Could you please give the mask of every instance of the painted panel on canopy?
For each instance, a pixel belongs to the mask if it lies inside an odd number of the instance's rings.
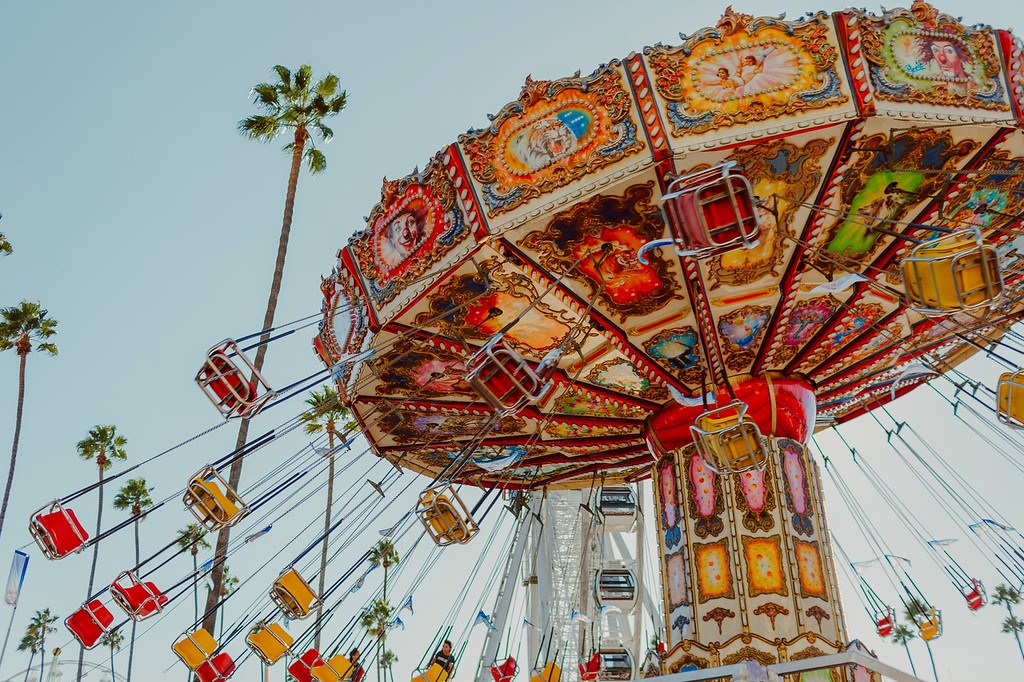
[[[423,171],[395,181],[384,179],[379,203],[371,210],[366,228],[351,239],[349,247],[357,263],[370,302],[378,316],[386,320],[427,286],[422,277],[434,268],[440,275],[446,267],[458,261],[472,245],[469,230],[452,181],[445,169],[439,152]]]
[[[694,553],[697,575],[697,591],[698,601],[702,604],[713,599],[720,598],[735,599],[735,590],[732,578],[731,565],[731,553],[729,547],[729,537],[718,541],[707,543],[694,543]]]
[[[784,476],[784,483],[783,488],[786,500],[786,504],[791,514],[791,523],[795,532],[801,535],[808,536],[814,536],[813,513],[813,502],[811,498],[810,484],[805,466],[806,457],[804,447],[798,442],[788,439],[778,439],[777,444],[781,457],[781,464]]]
[[[739,248],[700,262],[711,292],[722,287],[744,287],[767,277],[778,278],[802,235],[809,208],[806,204],[813,201],[823,177],[823,167],[835,146],[836,138],[822,136],[777,139],[737,149],[723,159],[736,162],[752,186],[755,195],[763,201],[758,207],[761,229],[758,245],[751,249]]]
[[[407,405],[396,406],[384,402],[384,409],[377,405],[360,402],[356,406],[365,421],[369,415],[369,431],[376,435],[375,442],[385,445],[430,445],[452,440],[468,440],[481,435],[511,435],[527,433],[527,429],[531,430],[536,426],[525,419],[515,416],[507,416],[493,421],[492,414],[477,410],[462,412],[449,411],[419,410]]]
[[[695,388],[700,388],[701,381],[706,376],[698,332],[694,325],[663,329],[642,344],[647,354],[683,383]]]
[[[921,206],[939,191],[948,171],[955,169],[979,148],[979,143],[971,137],[972,129],[912,129],[892,135],[887,132],[864,135],[854,141],[855,150],[845,170],[836,199],[840,203],[829,207],[845,217],[831,221],[814,245],[824,248],[824,252],[812,258],[815,265],[824,272],[845,272],[837,267],[837,261],[862,271],[872,256],[893,239],[872,229],[876,227],[898,231],[915,216]]]
[[[489,249],[483,249],[475,258],[480,270],[468,263],[434,289],[418,307],[412,323],[415,327],[433,330],[450,337],[484,344],[511,322],[515,323],[504,335],[510,345],[525,356],[537,360],[560,345],[578,323],[578,317],[551,295],[538,301],[542,290],[522,271],[515,268],[502,256]]]
[[[354,392],[351,382],[353,375],[359,371],[359,364],[347,363],[336,366],[343,356],[363,350],[370,330],[370,319],[367,303],[354,274],[339,264],[328,277],[321,277],[321,292],[324,298],[321,308],[322,315],[313,344],[315,352],[328,367],[335,366],[332,376],[342,395],[351,397]]]
[[[748,471],[736,474],[732,480],[737,509],[742,513],[742,526],[751,532],[770,531],[775,527],[774,511],[776,507],[775,496],[773,488],[771,468],[758,471]]]
[[[802,598],[815,597],[828,601],[827,591],[821,556],[818,542],[806,542],[795,540],[794,545],[798,570],[800,595]]]
[[[400,337],[392,342],[386,337],[377,336],[377,345],[389,349],[386,353],[380,354],[368,363],[379,384],[373,389],[366,388],[362,391],[418,399],[443,398],[449,399],[468,398],[479,401],[479,395],[465,380],[466,372],[466,352],[456,347],[447,348],[440,344]]]
[[[779,333],[767,360],[766,364],[779,368],[784,367],[822,327],[833,315],[843,303],[831,293],[798,300],[788,312],[784,322],[780,326]]]
[[[596,306],[602,313],[623,323],[629,318],[648,315],[678,301],[683,305],[679,276],[669,256],[655,252],[649,255],[647,264],[638,261],[637,252],[645,243],[662,237],[665,228],[659,207],[654,197],[654,180],[625,188],[622,195],[597,195],[553,216],[541,230],[533,230],[515,239],[515,243],[544,269],[552,274],[583,285],[577,293],[586,302],[596,298]]]
[[[965,177],[950,192],[945,203],[943,216],[946,226],[955,229],[978,227],[987,236],[990,230],[1009,229],[1016,225],[1020,215],[1024,212],[1024,158],[1020,155],[1024,145],[1024,133],[1016,131],[984,158],[976,171]],[[938,216],[934,213],[928,217],[938,223]],[[1006,241],[1006,236],[998,241]]]
[[[701,538],[713,537],[722,533],[725,527],[722,516],[725,512],[725,500],[720,477],[710,469],[691,444],[679,456],[680,467],[686,486],[686,496],[690,519],[693,524],[694,533]]]
[[[598,69],[586,77],[570,77],[552,81],[537,81],[527,78],[518,100],[503,107],[487,128],[471,131],[459,137],[458,143],[470,166],[470,172],[491,218],[517,209],[542,196],[613,165],[645,149],[646,143],[640,139],[624,70],[617,61]]]
[[[612,399],[588,390],[585,386],[574,385],[560,392],[552,403],[551,412],[557,414],[643,420],[652,411],[642,406],[629,404],[619,399]]]
[[[723,352],[726,367],[733,372],[738,372],[749,367],[753,361],[762,341],[773,310],[774,305],[747,305],[724,312],[717,318],[716,326],[720,348]]]
[[[988,26],[964,27],[956,18],[940,13],[927,3],[917,0],[909,9],[894,9],[879,17],[862,11],[858,23],[861,36],[862,53],[867,60],[875,99],[907,103],[1008,112],[1010,108],[997,49],[995,32]]]
[[[665,112],[674,138],[700,134],[725,128],[834,108],[850,101],[841,82],[841,65],[832,23],[823,11],[800,21],[790,22],[732,12],[729,7],[715,28],[707,28],[683,39],[683,44],[675,47],[659,46],[646,48],[644,54],[652,72],[657,92],[665,101]]]

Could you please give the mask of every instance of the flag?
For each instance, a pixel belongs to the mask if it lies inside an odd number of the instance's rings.
[[[901,562],[908,566],[912,566],[912,562],[907,558],[902,557],[895,555],[887,554],[883,556],[892,567],[894,561],[898,563]]]
[[[5,603],[16,607],[27,571],[29,557],[26,553],[16,550],[13,557],[6,589],[5,594]]]
[[[620,613],[623,611],[618,606],[612,605],[604,605],[599,608],[599,617],[603,617],[607,613]]]
[[[486,459],[482,458],[478,459],[473,459],[473,463],[480,468],[490,472],[496,472],[507,468],[517,463],[523,455],[523,450],[513,447],[513,451],[508,455],[502,457]]]
[[[365,570],[352,587],[349,592],[354,593],[356,592],[363,586],[365,579],[370,572],[377,567],[371,564],[371,566]]]
[[[474,626],[477,624],[484,624],[489,631],[497,632],[497,628],[493,624],[489,616],[480,610],[477,615],[474,621]]]
[[[925,363],[920,361],[916,361],[907,365],[902,372],[890,386],[890,394],[892,399],[895,399],[897,387],[902,382],[912,378],[939,374]]]
[[[709,405],[714,405],[716,401],[715,393],[712,391],[702,396],[700,395],[692,397],[686,396],[672,385],[668,385],[669,391],[674,400],[679,404],[688,407],[695,407],[702,406],[706,398]]]
[[[570,615],[570,623],[581,622],[591,622],[591,619],[586,615],[575,610],[573,610]]]
[[[405,628],[405,623],[401,620],[399,616],[396,616],[393,621],[391,627],[400,627],[403,631]]]
[[[201,574],[209,572],[213,570],[214,559],[210,559],[199,566],[199,570]]]
[[[817,286],[809,292],[812,295],[823,293],[833,294],[841,292],[851,287],[859,282],[867,281],[867,278],[857,273],[848,273],[830,282],[825,282]]]
[[[935,540],[931,540],[927,541],[928,545],[933,547],[945,547],[957,542],[958,538],[948,538],[947,539]]]
[[[268,525],[268,526],[255,533],[249,535],[245,537],[243,544],[249,543],[254,541],[260,538],[268,533],[272,530],[272,525]]]
[[[527,627],[534,628],[536,627],[529,621],[525,618],[524,617],[522,624],[523,627]]]
[[[990,519],[982,519],[982,521],[968,526],[971,530],[977,533],[980,530],[985,530],[994,529],[1008,532],[1016,530],[1013,527],[1007,526]]]
[[[850,565],[856,570],[863,568],[868,568],[877,565],[880,561],[877,559],[872,559],[859,562],[854,562]]]
[[[408,609],[410,613],[414,615],[413,606],[413,598],[411,594],[403,604],[399,610],[400,612],[404,610]]]

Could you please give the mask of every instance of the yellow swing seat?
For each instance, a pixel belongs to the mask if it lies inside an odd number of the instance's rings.
[[[431,537],[437,545],[444,547],[453,544],[464,544],[470,541],[480,529],[472,518],[464,503],[449,483],[443,484],[424,490],[420,495],[416,511],[418,517]]]
[[[190,670],[195,671],[212,657],[217,648],[217,643],[209,632],[204,627],[192,632],[183,634],[172,646],[172,650]]]
[[[1003,293],[1004,285],[996,248],[983,242],[980,231],[976,227],[941,236],[915,246],[910,255],[901,261],[900,267],[910,308],[923,315],[934,316],[985,307],[995,303]]]
[[[997,416],[999,421],[1015,429],[1024,429],[1024,370],[1019,370],[1015,372],[1006,372],[1000,376],[997,387]]]
[[[294,567],[289,567],[280,575],[271,588],[270,597],[275,604],[289,620],[300,620],[309,616],[321,602],[319,598],[304,579],[300,576]]]
[[[321,665],[316,665],[311,668],[311,676],[320,682],[339,682],[347,677],[354,671],[352,664],[347,657],[341,654],[337,654]]]
[[[449,677],[448,673],[439,663],[432,663],[426,670],[418,669],[412,678],[412,682],[445,682]]]
[[[249,633],[246,638],[246,645],[268,666],[272,666],[283,656],[290,651],[290,647],[294,643],[294,639],[278,622],[268,625],[261,621]]]
[[[534,669],[531,676],[531,682],[560,682],[561,672],[561,668],[554,662],[549,662],[541,669]]]
[[[925,641],[930,641],[936,639],[942,635],[942,622],[941,611],[932,607],[928,615],[920,614],[914,617],[919,630],[921,638]]]
[[[242,519],[248,512],[248,508],[226,481],[213,468],[207,467],[196,473],[189,481],[183,499],[184,504],[203,526],[212,531],[233,525]]]
[[[746,415],[747,405],[739,400],[722,407],[706,411],[698,417],[690,428],[694,443],[699,453],[709,467],[718,473],[739,473],[752,470],[763,470],[766,465],[768,457],[759,428],[755,422]]]

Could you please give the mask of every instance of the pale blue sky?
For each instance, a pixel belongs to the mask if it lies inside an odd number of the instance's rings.
[[[381,3],[321,2],[2,2],[0,6],[0,213],[16,253],[0,261],[0,306],[39,299],[60,322],[60,357],[29,357],[27,401],[17,481],[0,550],[0,571],[11,551],[29,540],[24,525],[33,509],[94,479],[96,467],[76,460],[74,445],[94,423],[115,423],[128,436],[132,461],[138,461],[216,423],[218,418],[191,382],[203,354],[216,340],[257,330],[262,314],[279,230],[288,160],[277,148],[246,141],[235,132],[235,122],[249,114],[248,88],[271,77],[270,66],[307,64],[340,75],[350,105],[332,124],[338,136],[326,149],[330,165],[324,176],[302,178],[278,320],[287,321],[313,313],[320,307],[319,278],[333,267],[334,254],[378,200],[382,176],[400,177],[517,96],[526,74],[546,79],[592,70],[597,64],[715,23],[725,4],[661,0],[646,2],[573,1]],[[944,679],[975,680],[984,665],[991,672],[1023,669],[1010,638],[997,632],[1000,614],[991,608],[975,617],[947,593],[948,632],[934,647]],[[14,637],[35,608],[49,607],[64,617],[84,596],[88,554],[49,564],[35,551]],[[161,498],[180,487],[189,473],[231,449],[233,425],[144,471]],[[192,618],[188,602],[140,642],[139,679],[159,679],[172,660],[168,642]],[[319,369],[304,332],[273,346],[266,373],[282,384]],[[1003,28],[1024,25],[1019,2],[944,2],[939,9]],[[437,625],[424,609],[397,639],[399,681],[407,675]],[[13,429],[17,361],[11,352],[0,359],[0,443],[8,443]],[[1020,520],[1019,476],[972,470],[981,486]],[[187,518],[176,506],[144,523],[144,555],[162,545]],[[98,582],[130,564],[131,533],[125,532],[102,545]],[[888,661],[905,667],[904,653],[874,638],[856,601],[847,599],[848,624]],[[754,14],[839,9],[843,3],[743,3],[734,9]],[[244,559],[255,567],[283,542],[283,533],[267,538]],[[11,650],[0,672],[0,680],[22,668],[25,659]],[[253,427],[256,432],[284,419],[284,406]],[[301,438],[265,455],[281,459],[301,446]],[[458,566],[480,550],[471,544],[449,562]],[[90,519],[93,496],[80,503]],[[843,525],[841,509],[833,514],[838,533]],[[272,578],[253,580],[256,593]],[[280,566],[298,550],[283,551]],[[0,629],[8,617],[0,606]]]

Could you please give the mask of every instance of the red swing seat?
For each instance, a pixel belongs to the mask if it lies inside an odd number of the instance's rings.
[[[312,668],[325,665],[325,663],[316,649],[311,648],[294,661],[288,668],[288,673],[298,682],[313,682]]]
[[[890,608],[884,612],[875,615],[876,632],[882,638],[892,635],[895,624],[895,612]]]
[[[205,662],[196,669],[195,676],[200,682],[223,682],[229,678],[234,671],[236,666],[230,655],[226,653],[221,653],[214,656],[209,660]]]
[[[111,585],[110,590],[114,600],[125,612],[129,617],[136,621],[140,621],[160,612],[169,599],[160,591],[153,582],[141,582],[130,570],[120,574]],[[122,579],[127,579],[127,584],[122,583]]]
[[[601,661],[600,654],[595,652],[589,660],[585,661],[581,660],[579,664],[579,673],[580,679],[584,682],[593,682],[597,679],[600,672]]]
[[[969,610],[973,611],[977,611],[987,604],[987,595],[983,585],[978,579],[972,579],[969,585],[962,591],[967,603]]]
[[[500,417],[516,413],[526,405],[538,402],[547,392],[551,386],[550,382],[544,382],[524,358],[507,344],[502,335],[493,338],[467,361],[467,371],[466,380]]]
[[[73,510],[64,508],[59,501],[54,501],[48,508],[44,507],[34,514],[29,526],[29,532],[45,556],[52,560],[62,558],[75,551],[81,551],[89,536],[75,514]]]
[[[518,665],[514,657],[510,657],[500,665],[491,665],[491,672],[494,682],[511,682],[518,671]]]
[[[84,605],[65,619],[65,625],[84,649],[91,649],[97,645],[99,641],[113,622],[113,615],[102,603],[98,598]]]
[[[717,166],[676,178],[669,185],[661,201],[663,217],[669,227],[678,250],[683,254],[704,257],[740,248],[752,248],[758,244],[760,225],[752,187],[734,162],[726,162]]]
[[[260,411],[274,394],[255,367],[238,347],[234,340],[228,339],[211,348],[203,365],[195,378],[196,382],[222,415],[227,418],[253,415]],[[246,372],[254,378],[248,379]],[[242,361],[236,364],[235,359]]]

